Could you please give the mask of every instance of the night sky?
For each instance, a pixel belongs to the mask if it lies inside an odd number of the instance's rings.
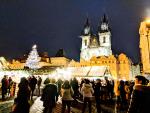
[[[104,13],[108,16],[109,20],[109,24],[112,32],[112,49],[114,54],[124,53],[131,58],[134,63],[138,62],[140,58],[139,54],[139,29],[140,23],[145,17],[150,16],[150,4],[149,0],[1,0],[0,3],[0,56],[3,56],[7,59],[17,58],[23,56],[24,54],[29,53],[31,49],[33,44],[37,44],[38,48],[38,52],[48,52],[49,56],[54,56],[60,47],[65,50],[67,56],[72,59],[79,60],[79,56],[81,44],[81,40],[79,37],[83,28],[86,19],[88,15],[93,32],[96,34],[97,29],[101,19]]]

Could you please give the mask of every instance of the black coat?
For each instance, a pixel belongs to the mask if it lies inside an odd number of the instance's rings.
[[[16,107],[12,113],[29,113],[29,111],[30,105],[28,101],[29,101],[30,94],[30,90],[28,85],[27,84],[23,84],[21,83],[18,85],[19,89],[17,94],[17,98],[14,99],[14,103],[16,104]]]
[[[95,97],[100,97],[101,91],[101,83],[96,83],[95,87],[94,88],[94,93]]]
[[[134,87],[134,89],[132,93],[131,99],[128,111],[127,113],[148,113],[150,105],[150,86],[135,85],[137,86]]]
[[[29,85],[32,91],[34,91],[35,88],[37,83],[37,79],[34,77],[32,78],[31,79],[29,83]]]
[[[8,79],[4,78],[1,80],[2,88],[1,86],[2,90],[2,93],[6,94],[7,93],[8,83],[7,85],[7,80]]]
[[[54,107],[56,102],[58,99],[57,86],[54,84],[48,84],[44,87],[41,99],[43,102],[43,106],[46,107]]]

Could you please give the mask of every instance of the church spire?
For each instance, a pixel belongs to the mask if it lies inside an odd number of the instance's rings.
[[[86,22],[84,26],[85,27],[89,27],[90,25],[88,17],[87,16]]]
[[[107,23],[108,25],[108,17],[107,19],[106,14],[104,14],[102,20],[103,23]]]
[[[83,30],[81,34],[82,35],[90,35],[91,33],[91,28],[89,20],[89,18],[87,17]]]
[[[100,32],[101,33],[110,31],[110,29],[108,25],[108,19],[105,13],[102,18],[99,26],[98,27],[98,32]]]

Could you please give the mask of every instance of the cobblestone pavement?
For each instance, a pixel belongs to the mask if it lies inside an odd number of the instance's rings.
[[[1,100],[0,105],[0,113],[10,113],[11,109],[11,107],[13,104],[14,100],[9,100],[2,102]]]
[[[31,106],[30,113],[42,113],[43,107],[43,103],[40,99],[40,97],[38,97],[35,101],[33,105]],[[102,113],[127,113],[124,111],[115,111],[115,107],[113,102],[112,105],[108,104],[110,105],[103,104],[101,105],[102,109]],[[82,113],[82,103],[83,105],[82,101],[78,101],[77,105],[73,105],[73,107],[71,107],[71,113]],[[61,113],[61,101],[58,102],[60,103],[58,103],[54,112],[55,113]],[[94,103],[92,106],[92,113],[97,113],[96,108]],[[88,113],[88,109],[86,109],[86,113]]]
[[[14,98],[8,98],[4,101],[0,100],[0,113],[10,113],[11,112],[12,106],[14,102]],[[33,100],[36,100],[37,97],[35,96],[34,95]],[[32,104],[32,100],[30,103]]]
[[[109,102],[104,103],[106,104],[101,104],[102,112],[100,113],[126,113],[126,110],[117,110],[115,109],[115,105],[114,101],[112,102],[107,103]],[[34,103],[33,101],[31,108],[30,106],[30,113],[42,113],[43,109],[43,103],[40,99],[40,97],[36,97],[35,95],[34,99]],[[14,100],[9,100],[2,102],[1,100],[0,103],[0,113],[10,113],[11,109],[11,107],[13,104]],[[71,107],[71,113],[82,113],[82,108],[83,102],[81,101],[77,101],[79,102],[75,105],[72,106],[74,107]],[[54,113],[61,113],[61,100],[58,101],[58,102]],[[96,108],[94,103],[92,106],[92,113],[96,113]],[[88,113],[88,109],[87,108],[86,113]]]
[[[40,99],[40,97],[38,97],[34,102],[30,109],[30,113],[42,113],[43,109],[43,103]],[[54,111],[54,113],[61,113],[61,103],[59,100]],[[71,107],[73,108],[71,108],[71,113],[81,113],[81,110],[80,110],[76,108]]]

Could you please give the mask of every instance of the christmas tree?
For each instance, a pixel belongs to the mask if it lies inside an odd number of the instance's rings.
[[[31,69],[36,69],[40,68],[39,64],[40,58],[37,51],[37,46],[35,45],[33,45],[32,50],[29,54],[25,64],[25,66],[30,68]]]

